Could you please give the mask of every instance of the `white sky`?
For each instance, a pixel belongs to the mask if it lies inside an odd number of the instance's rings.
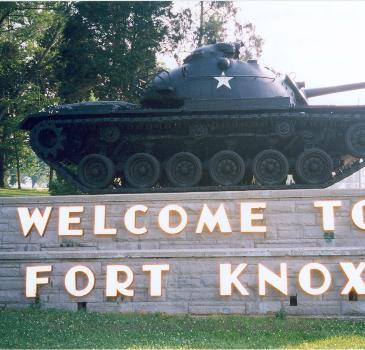
[[[259,1],[261,0],[251,1],[236,1],[240,8],[243,21],[251,21],[256,27],[256,32],[264,38],[263,55],[258,62],[285,73],[295,73],[296,81],[306,81],[306,87],[316,87],[365,81],[365,1]],[[365,104],[365,89],[343,93],[310,99],[312,104]],[[176,5],[184,7],[190,2],[179,1]]]

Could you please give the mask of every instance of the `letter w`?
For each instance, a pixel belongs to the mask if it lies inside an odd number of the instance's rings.
[[[21,226],[24,236],[26,237],[32,229],[34,225],[37,230],[40,236],[43,236],[46,226],[50,217],[51,212],[53,207],[47,207],[42,215],[39,209],[35,208],[31,215],[28,208],[17,208]]]

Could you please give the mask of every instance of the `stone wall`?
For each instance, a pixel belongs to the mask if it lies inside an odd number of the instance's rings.
[[[364,260],[365,232],[354,225],[351,219],[352,205],[365,197],[365,190],[292,190],[287,191],[269,191],[160,194],[10,198],[0,198],[0,305],[21,307],[34,303],[34,299],[25,297],[25,270],[27,266],[48,264],[53,266],[49,284],[39,287],[39,303],[43,307],[75,309],[86,306],[88,310],[101,310],[208,314],[213,313],[231,313],[260,314],[273,313],[283,309],[290,314],[309,315],[365,315],[365,297],[361,295],[351,296],[339,294],[347,280],[338,263],[350,261],[356,266]],[[328,291],[319,296],[308,295],[298,286],[298,271],[306,264],[311,262],[321,263],[331,272],[332,284]],[[110,298],[105,297],[105,271],[108,264],[124,264],[129,266],[135,274],[133,284],[134,296]],[[64,289],[64,275],[72,266],[81,264],[87,266],[94,272],[96,279],[95,289],[88,296],[76,298],[69,295]],[[25,238],[20,227],[16,208],[22,207],[43,209],[52,205],[52,212],[46,231],[42,238],[34,229]],[[233,233],[226,233],[205,231],[199,234],[195,233],[197,222],[204,203],[214,212],[220,203],[224,204]],[[243,262],[248,265],[240,279],[250,295],[244,296],[236,291],[230,296],[219,296],[219,264],[230,263],[234,267]],[[266,233],[240,233],[240,202],[266,202],[263,223],[268,228]],[[178,204],[187,211],[189,223],[182,232],[175,235],[166,234],[159,228],[157,220],[159,211],[167,204]],[[288,296],[267,285],[267,295],[259,296],[257,271],[259,262],[278,274],[280,263],[288,263]],[[81,237],[59,237],[58,232],[58,207],[77,205],[84,206],[80,226],[85,230]],[[336,208],[335,231],[332,235],[323,232],[321,211],[313,206],[315,200],[342,200],[342,208]],[[163,274],[162,297],[149,297],[149,277],[142,269],[142,264],[170,264],[170,271]],[[138,225],[145,225],[149,231],[142,235],[134,235],[126,230],[123,220],[126,210],[136,204],[145,204],[149,211],[138,219]],[[106,205],[106,225],[117,229],[117,235],[101,237],[94,235],[94,205]],[[313,283],[321,283],[319,276],[314,276]]]

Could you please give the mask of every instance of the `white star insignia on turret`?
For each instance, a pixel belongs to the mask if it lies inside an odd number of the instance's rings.
[[[233,79],[233,77],[227,77],[223,71],[222,74],[222,75],[218,77],[212,77],[218,81],[217,89],[221,87],[221,86],[225,86],[231,89],[231,87],[229,83],[229,80]]]

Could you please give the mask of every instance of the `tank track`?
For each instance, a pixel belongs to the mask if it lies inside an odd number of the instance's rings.
[[[41,121],[31,131],[31,145],[41,159],[82,192],[93,194],[120,193],[135,193],[209,191],[235,191],[260,190],[326,188],[351,175],[365,166],[362,157],[357,156],[346,166],[340,158],[349,153],[346,149],[344,140],[346,132],[352,125],[365,122],[365,108],[355,107],[307,107],[300,109],[245,112],[190,113],[181,111],[165,111],[159,115],[157,111],[130,111],[113,115],[73,116],[59,116]],[[289,173],[292,174],[299,154],[304,151],[318,148],[323,149],[329,154],[334,163],[332,176],[321,183],[260,184],[256,183],[222,184],[213,183],[211,179],[207,179],[207,170],[200,182],[191,186],[177,186],[170,183],[163,174],[156,186],[139,188],[127,185],[124,180],[122,187],[113,184],[100,189],[85,185],[76,172],[76,165],[89,154],[99,154],[111,159],[117,170],[116,180],[124,171],[120,169],[133,154],[155,154],[164,169],[173,154],[187,151],[197,155],[206,170],[213,154],[220,151],[227,150],[243,155],[246,148],[251,156],[244,158],[248,169],[252,169],[255,154],[267,149],[279,149],[288,159]],[[47,127],[55,129],[56,140],[45,148],[37,142],[37,138]]]

